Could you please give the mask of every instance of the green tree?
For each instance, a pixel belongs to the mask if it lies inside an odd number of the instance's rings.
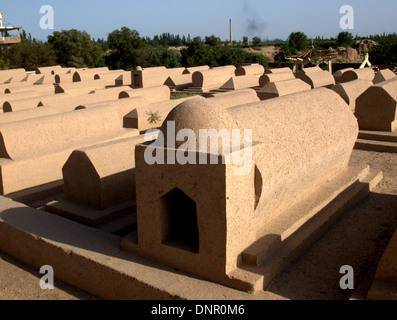
[[[247,46],[248,44],[249,38],[246,36],[244,36],[242,41],[244,46]]]
[[[100,38],[96,40],[96,44],[97,43],[101,46],[102,50],[102,51],[106,53],[109,49],[108,43],[107,40]]]
[[[140,49],[136,51],[137,55],[138,63],[141,67],[149,67],[164,66],[167,68],[172,68],[183,67],[181,62],[182,58],[180,52],[178,51],[161,48],[151,48],[149,47],[144,49]]]
[[[297,53],[297,51],[290,48],[288,44],[277,44],[279,45],[275,45],[279,48],[279,52],[278,52],[275,57],[275,61],[282,62],[290,62],[287,58],[287,56],[292,55]]]
[[[221,39],[220,38],[215,36],[216,35],[212,35],[210,36],[206,36],[205,39],[205,44],[212,46],[217,46],[221,43]]]
[[[194,41],[189,44],[187,48],[181,51],[182,57],[182,65],[186,67],[190,67],[202,65],[209,65],[210,67],[214,67],[226,65],[237,65],[247,63],[259,63],[267,68],[268,60],[264,55],[248,52],[247,52],[240,47],[222,46],[215,47],[213,46],[207,46],[199,41]]]
[[[257,47],[261,45],[262,41],[259,37],[253,37],[252,42],[254,47]]]
[[[182,65],[191,67],[196,66],[202,65],[201,62],[207,60],[205,46],[201,38],[202,37],[195,37],[193,40],[188,43],[187,48],[185,48],[181,50],[182,60]],[[188,37],[189,39],[190,37],[190,33]]]
[[[160,35],[159,40],[159,44],[164,48],[168,48],[170,45],[171,36],[170,33],[164,33]]]
[[[148,45],[154,47],[158,47],[167,48],[171,46],[180,46],[185,45],[187,41],[185,35],[181,38],[179,34],[176,35],[168,33],[164,33],[160,35],[155,35],[151,40],[148,36],[143,39],[147,46]]]
[[[136,30],[131,30],[127,27],[123,27],[119,30],[116,30],[110,33],[107,41],[109,46],[110,52],[106,59],[106,63],[110,69],[119,69],[130,70],[135,68],[139,63],[139,49],[143,49],[144,45],[144,41]]]
[[[156,35],[156,37],[155,35],[150,43],[153,47],[157,47],[160,46],[160,40],[158,35]]]
[[[354,37],[353,36],[350,32],[345,31],[339,33],[337,39],[337,45],[341,47],[351,47],[354,41]]]
[[[19,44],[14,45],[4,52],[4,57],[7,64],[10,69],[23,68],[29,71],[33,71],[39,67],[51,66],[56,64],[57,62],[56,56],[55,52],[49,44],[44,42],[33,39],[29,36],[30,37],[23,37]]]
[[[9,62],[7,56],[6,58],[7,47],[4,45],[0,45],[0,70],[4,70],[9,68]]]
[[[99,44],[93,41],[88,33],[84,31],[80,31],[75,29],[65,30],[60,32],[56,31],[52,35],[48,37],[48,42],[55,52],[57,59],[57,63],[65,67],[67,66],[72,67],[94,67],[99,66],[103,53],[100,42]]]
[[[294,32],[292,33],[291,33],[288,39],[288,43],[289,47],[293,50],[301,51],[306,49],[307,47],[307,35],[302,32]]]
[[[371,63],[379,65],[397,65],[397,33],[396,33],[386,35],[386,34],[374,36],[373,40],[377,42],[378,45],[374,46],[370,52],[370,59]]]

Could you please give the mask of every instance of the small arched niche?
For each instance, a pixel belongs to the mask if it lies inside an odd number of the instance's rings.
[[[162,244],[195,253],[199,253],[199,233],[196,202],[179,189],[177,187],[161,198],[161,236]]]

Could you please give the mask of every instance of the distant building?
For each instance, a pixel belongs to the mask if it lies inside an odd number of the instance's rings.
[[[3,13],[0,13],[0,44],[12,45],[13,44],[20,43],[21,41],[20,29],[24,28],[22,27],[5,27],[3,24]],[[17,30],[18,34],[18,35],[13,34],[13,30],[14,31]]]

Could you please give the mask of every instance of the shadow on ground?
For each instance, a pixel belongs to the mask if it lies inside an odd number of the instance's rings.
[[[336,223],[330,229],[323,237],[293,264],[278,276],[267,290],[271,292],[292,300],[345,300],[350,298],[353,293],[353,290],[341,290],[339,283],[344,274],[339,273],[341,267],[345,265],[353,266],[355,276],[355,290],[361,285],[362,298],[366,298],[366,293],[376,270],[377,265],[397,226],[397,196],[384,194],[371,193],[368,197],[349,211]]]

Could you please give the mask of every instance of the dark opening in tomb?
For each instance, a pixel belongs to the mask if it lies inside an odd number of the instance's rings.
[[[161,234],[163,244],[191,252],[198,253],[199,251],[199,234],[196,203],[182,191],[178,189],[176,189],[161,198],[161,223],[162,227]]]
[[[141,79],[140,75],[136,74],[134,74],[134,86],[137,87],[142,87]]]

